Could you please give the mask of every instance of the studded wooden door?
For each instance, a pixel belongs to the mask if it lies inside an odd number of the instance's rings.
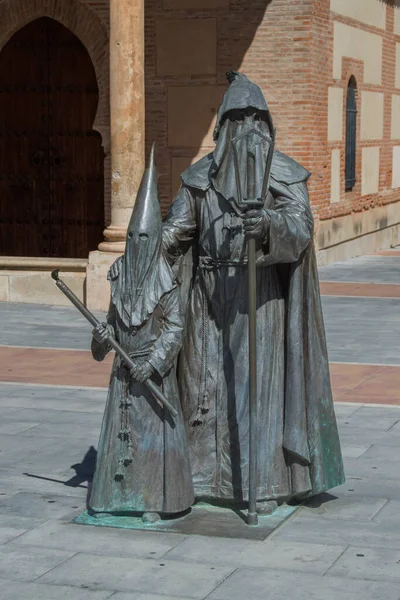
[[[100,135],[92,129],[98,102],[98,90],[94,69],[85,47],[68,29],[52,19],[42,18],[27,25],[13,36],[0,54],[0,255],[79,258],[88,256],[89,251],[94,250],[102,239],[104,224],[104,178],[103,171],[104,157]]]

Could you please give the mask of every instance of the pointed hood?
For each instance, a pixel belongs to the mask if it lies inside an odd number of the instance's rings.
[[[111,293],[113,302],[120,317],[127,327],[138,327],[148,320],[163,295],[171,290],[175,285],[172,271],[161,250],[161,241],[162,223],[157,180],[157,174],[154,157],[155,149],[153,144],[150,156],[149,166],[145,171],[137,195],[127,232],[126,246],[119,275],[116,279],[111,281]]]
[[[214,141],[216,142],[218,138],[223,120],[226,113],[232,110],[239,109],[253,108],[267,113],[267,118],[270,131],[274,130],[272,119],[266,100],[260,87],[248,79],[246,75],[235,71],[231,71],[226,74],[227,79],[230,84],[223,97],[223,99],[218,111],[217,120],[214,132]]]

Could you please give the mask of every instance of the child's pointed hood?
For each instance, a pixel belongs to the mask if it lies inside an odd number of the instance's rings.
[[[118,277],[111,282],[111,293],[113,302],[119,315],[127,327],[133,326],[138,327],[148,320],[163,295],[171,290],[175,284],[171,268],[162,254],[161,245],[162,221],[158,192],[157,175],[154,158],[154,144],[150,156],[149,166],[145,171],[137,195],[127,232],[126,246],[122,264]]]

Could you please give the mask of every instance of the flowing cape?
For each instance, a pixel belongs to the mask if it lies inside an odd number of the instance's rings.
[[[333,404],[329,372],[329,366],[314,245],[312,241],[296,262],[275,264],[278,270],[285,296],[286,315],[285,330],[286,351],[285,356],[285,396],[284,447],[289,456],[309,467],[313,494],[317,494],[344,483],[344,472],[339,438]],[[271,169],[270,190],[275,194],[299,200],[292,195],[290,185],[308,181],[310,173],[295,161],[279,151],[275,151]],[[205,191],[211,185],[209,173],[213,163],[211,153],[185,171],[181,176],[184,185]],[[176,264],[182,286],[183,302],[185,307],[190,293],[190,286],[196,262],[192,247]],[[308,202],[308,196],[301,201]]]

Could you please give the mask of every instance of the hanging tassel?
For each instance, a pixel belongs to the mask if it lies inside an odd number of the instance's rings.
[[[124,479],[123,464],[123,460],[122,462],[120,458],[118,461],[118,468],[116,473],[114,477],[115,481],[121,481]]]

